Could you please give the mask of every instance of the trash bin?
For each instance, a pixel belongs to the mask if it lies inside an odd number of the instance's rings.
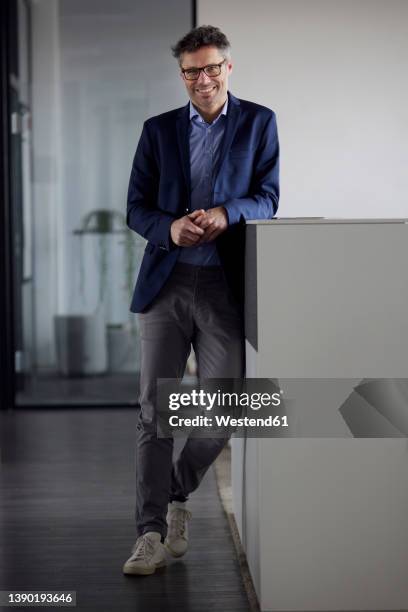
[[[106,331],[104,317],[99,313],[88,315],[55,315],[54,320],[55,335],[58,369],[61,374],[68,377],[94,375],[106,373],[107,367],[107,352]]]

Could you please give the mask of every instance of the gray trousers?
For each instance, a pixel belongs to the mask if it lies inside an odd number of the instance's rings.
[[[160,532],[163,538],[167,532],[166,514],[168,502],[173,499],[186,499],[198,486],[205,473],[221,451],[228,439],[222,438],[189,438],[173,466],[173,438],[157,438],[156,425],[156,383],[158,378],[182,378],[192,345],[196,355],[199,379],[210,378],[244,378],[244,333],[242,316],[234,299],[231,295],[220,267],[202,267],[179,263],[158,295],[144,312],[139,314],[141,345],[140,409],[137,424],[136,447],[136,524],[138,535],[151,531]]]

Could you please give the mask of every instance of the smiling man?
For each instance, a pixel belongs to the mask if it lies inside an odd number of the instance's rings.
[[[141,345],[140,408],[137,426],[136,469],[136,525],[138,538],[122,571],[127,574],[150,574],[166,563],[165,551],[176,557],[184,556],[188,545],[188,522],[192,516],[186,501],[226,443],[226,439],[189,438],[176,462],[172,463],[173,439],[158,438],[156,430],[156,390],[158,378],[182,378],[191,347],[195,350],[199,378],[242,378],[244,373],[244,334],[242,313],[244,281],[245,220],[271,218],[277,211],[279,195],[278,173],[279,151],[275,114],[270,109],[235,97],[229,92],[228,82],[232,69],[229,40],[217,27],[203,26],[189,32],[172,49],[179,63],[180,75],[190,100],[186,106],[149,119],[145,122],[133,163],[128,193],[127,214],[128,226],[146,239],[147,243],[130,310],[139,314]]]

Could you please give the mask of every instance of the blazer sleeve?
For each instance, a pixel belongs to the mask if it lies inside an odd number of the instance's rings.
[[[136,232],[153,244],[167,250],[171,250],[172,244],[170,236],[170,227],[175,218],[169,214],[159,210],[157,206],[157,200],[159,185],[159,169],[154,154],[151,136],[147,122],[145,122],[134,158],[129,184],[127,200],[127,213],[126,218],[128,227]]]
[[[227,212],[230,225],[245,221],[256,219],[270,219],[277,213],[279,198],[279,145],[275,113],[272,112],[264,128],[258,149],[255,156],[254,171],[250,192],[247,197],[229,199],[223,205]]]

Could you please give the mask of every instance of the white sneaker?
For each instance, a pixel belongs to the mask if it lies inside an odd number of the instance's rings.
[[[185,502],[179,502],[175,501],[170,503],[169,502],[167,516],[168,532],[164,544],[168,552],[175,557],[181,557],[186,553],[188,546],[188,522],[192,517],[192,513],[184,506],[186,506]]]
[[[123,566],[123,574],[139,574],[146,575],[153,574],[157,568],[162,567],[166,564],[164,545],[161,542],[161,537],[160,533],[154,532],[147,532],[138,538],[133,548],[131,557],[127,560]]]

